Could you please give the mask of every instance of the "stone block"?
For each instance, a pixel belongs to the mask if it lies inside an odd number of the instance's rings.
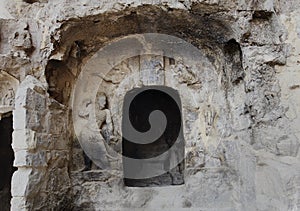
[[[36,111],[43,112],[46,108],[46,98],[45,96],[40,94],[33,90],[29,89],[27,89],[25,105],[23,105],[27,108],[32,109]]]
[[[41,111],[42,113],[46,108],[46,97],[43,95],[31,89],[27,88],[28,89],[18,91],[19,94],[16,99],[16,107],[23,107],[37,111]]]
[[[20,130],[29,129],[42,132],[42,131],[44,127],[44,114],[34,110],[29,110],[25,108],[19,108],[21,107],[17,108],[13,111],[13,126],[14,130]]]
[[[28,210],[28,206],[26,202],[26,198],[24,197],[13,197],[11,201],[11,211],[17,211],[24,210]]]
[[[41,113],[37,111],[33,110],[27,110],[26,113],[26,128],[36,131],[43,132],[43,130],[45,126],[46,122],[45,121],[44,114]]]
[[[22,82],[17,92],[16,97],[24,95],[21,92],[19,95],[19,91],[24,90],[26,90],[28,88],[37,92],[38,93],[42,94],[46,94],[46,87],[42,84],[43,83],[34,77],[35,76],[28,75]]]
[[[287,56],[287,46],[285,45],[264,45],[266,46],[259,47],[255,46],[251,46],[243,47],[243,53],[244,55],[250,63],[265,64],[271,64],[284,65],[286,64]]]
[[[17,109],[13,110],[13,126],[14,130],[24,130],[26,127],[26,109],[24,108],[15,108]]]
[[[15,154],[14,166],[19,167],[46,167],[47,165],[47,154],[45,151],[41,151],[34,153],[32,153],[26,150],[19,150],[21,151],[16,151]]]
[[[143,55],[145,56],[141,56],[140,63],[141,64],[140,71],[141,71],[140,74],[141,80],[143,85],[164,85],[164,76],[165,78],[164,71],[164,66],[163,57],[157,56],[153,56]]]
[[[31,150],[36,148],[36,132],[32,130],[28,129],[25,129],[21,130],[14,130],[13,135],[13,139],[12,146],[15,151],[20,150]]]
[[[13,198],[14,197],[22,197],[26,196],[26,190],[27,190],[30,178],[30,173],[31,175],[32,169],[30,168],[20,168],[13,174],[12,181],[12,185],[11,190]]]
[[[46,117],[47,126],[46,131],[50,134],[60,135],[68,133],[67,132],[68,117],[65,111],[60,110],[58,111],[49,111]]]
[[[18,89],[16,96],[15,103],[15,107],[17,108],[21,108],[25,106],[26,105],[27,95],[27,90],[29,90],[28,88],[26,89]]]

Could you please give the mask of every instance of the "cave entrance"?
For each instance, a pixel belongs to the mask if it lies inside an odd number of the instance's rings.
[[[135,130],[144,133],[152,129],[152,125],[149,123],[151,116],[151,112],[159,110],[164,114],[167,121],[165,130],[159,126],[157,126],[155,132],[163,135],[158,135],[159,138],[152,142],[151,143],[143,144],[132,142],[123,136],[122,143],[124,182],[125,186],[134,187],[150,187],[157,186],[180,185],[184,183],[183,168],[184,170],[184,162],[183,158],[184,152],[184,141],[182,127],[181,103],[179,95],[177,91],[171,88],[163,86],[148,86],[150,87],[136,88],[126,93],[124,100],[123,109],[122,132],[128,128],[124,119],[127,118],[123,115],[128,115],[131,124]],[[124,158],[125,156],[135,159],[147,159],[156,158],[160,155],[169,150],[174,145],[176,151],[163,159],[156,159],[150,164],[151,168],[147,165],[136,165]],[[162,172],[162,174],[151,177],[137,178],[127,177],[133,173],[139,174],[139,171],[152,172],[157,170]],[[156,125],[160,125],[159,121]]]
[[[12,113],[8,113],[8,114],[3,115],[1,120],[0,121],[0,157],[1,155],[0,164],[0,204],[1,210],[9,211],[10,209],[11,191],[11,180],[13,173],[17,169],[13,167],[14,155],[14,153],[11,145],[12,143],[13,121]]]

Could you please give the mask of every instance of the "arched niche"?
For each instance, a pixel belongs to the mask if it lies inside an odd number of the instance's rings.
[[[186,142],[184,151],[187,158],[186,166],[190,168],[197,168],[203,164],[199,156],[205,146],[216,147],[221,139],[217,137],[225,137],[231,130],[227,127],[230,123],[226,111],[226,90],[221,80],[221,75],[216,68],[200,50],[179,38],[162,34],[145,34],[143,35],[131,35],[112,43],[95,54],[83,67],[73,93],[73,112],[74,130],[84,151],[101,169],[116,174],[121,178],[123,174],[121,157],[116,155],[115,159],[111,158],[116,153],[110,153],[114,151],[120,154],[122,141],[121,122],[123,114],[122,107],[126,93],[132,89],[146,86],[163,86],[170,87],[178,91],[182,104],[183,132]],[[103,125],[111,121],[111,127],[105,126],[107,128],[111,128],[109,132],[104,132]],[[139,179],[143,177],[154,177],[162,174],[151,175],[145,172],[141,174]],[[104,103],[99,109],[99,100],[96,96],[104,96]],[[105,119],[100,115],[101,120],[97,119],[99,113],[104,113]],[[106,153],[110,154],[110,158],[106,158]],[[216,121],[222,118],[222,122]],[[139,165],[137,162],[132,165]],[[109,115],[110,120],[106,120]]]

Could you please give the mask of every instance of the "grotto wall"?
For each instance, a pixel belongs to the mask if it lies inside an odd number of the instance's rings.
[[[11,210],[69,209],[74,210],[112,210],[127,209],[168,210],[172,209],[235,210],[297,210],[300,206],[299,114],[300,104],[300,64],[299,60],[300,46],[300,5],[299,1],[264,0],[260,1],[236,0],[138,1],[74,1],[64,0],[9,1],[3,0],[0,11],[0,118],[13,110],[13,148],[15,156],[14,166],[18,168],[12,177]],[[97,92],[105,93],[107,100],[106,108],[111,114],[113,129],[112,147],[119,153],[122,138],[120,126],[116,123],[122,118],[122,100],[125,94],[133,88],[148,85],[163,85],[172,87],[178,91],[182,102],[183,128],[185,143],[185,155],[184,184],[175,186],[134,188],[124,186],[122,178],[122,163],[121,158],[112,164],[112,168],[104,171],[93,163],[87,170],[83,150],[74,127],[74,116],[84,122],[87,115],[83,113],[84,106],[74,107],[76,87],[90,67],[97,69],[99,50],[132,36],[143,50],[148,46],[134,36],[145,33],[155,33],[173,36],[199,49],[199,59],[191,63],[187,55],[174,45],[179,56],[173,58],[165,55],[140,55],[127,58],[133,48],[108,57],[125,57],[118,63],[112,63],[107,75],[100,75],[101,83]],[[125,80],[133,76],[132,80]]]

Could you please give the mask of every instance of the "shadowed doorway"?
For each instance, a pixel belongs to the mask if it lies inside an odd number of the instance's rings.
[[[0,121],[0,157],[1,155],[0,164],[0,200],[0,210],[6,211],[10,210],[11,190],[11,180],[13,173],[13,172],[17,169],[13,167],[14,155],[14,153],[11,145],[12,143],[13,122],[13,118],[11,113],[9,113],[4,115]]]
[[[152,112],[157,110],[163,112],[167,121],[165,131],[158,127],[156,132],[160,135],[159,138],[151,143],[145,144],[134,143],[123,136],[122,143],[122,150],[123,156],[135,159],[147,159],[157,157],[170,149],[174,145],[176,152],[164,159],[157,159],[151,163],[152,169],[146,169],[149,167],[141,166],[134,166],[123,157],[124,185],[131,187],[148,187],[157,186],[180,185],[184,183],[183,171],[184,167],[184,160],[182,160],[184,153],[184,141],[182,127],[181,103],[179,95],[177,91],[171,88],[163,86],[148,86],[150,87],[136,88],[126,93],[124,100],[122,128],[123,134],[127,126],[125,120],[124,122],[125,115],[129,115],[129,119],[131,124],[135,130],[144,133],[150,130],[151,126],[149,122],[149,117]],[[154,167],[157,168],[163,172],[161,175],[139,179],[128,178],[127,175],[132,175],[134,170],[138,175],[140,171],[152,171]],[[169,168],[175,164],[175,168]],[[129,113],[127,112],[127,108],[129,108]]]

